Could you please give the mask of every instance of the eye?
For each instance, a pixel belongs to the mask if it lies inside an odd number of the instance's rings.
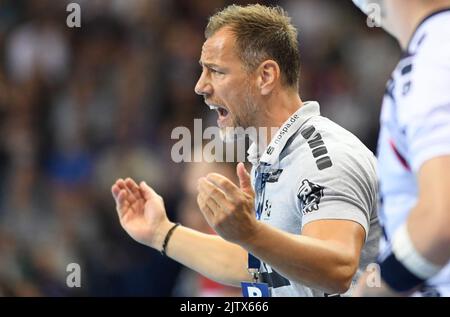
[[[210,69],[213,74],[216,74],[223,75],[224,73],[216,69],[210,68],[212,69]]]

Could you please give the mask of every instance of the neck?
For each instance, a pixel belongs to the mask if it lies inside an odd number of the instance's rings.
[[[397,12],[399,12],[398,26],[398,30],[396,36],[399,42],[402,49],[406,50],[409,43],[414,33],[418,26],[425,18],[433,13],[446,8],[450,8],[450,1],[446,0],[438,1],[440,0],[432,1],[416,0],[414,1],[408,1],[408,9],[402,8],[397,8]]]
[[[297,91],[286,89],[271,94],[266,103],[264,110],[261,114],[261,119],[257,126],[266,129],[266,140],[259,140],[261,146],[262,142],[266,142],[265,145],[268,145],[277,131],[289,117],[299,109],[303,104],[303,103]],[[254,137],[251,137],[252,142],[256,142],[258,138]]]

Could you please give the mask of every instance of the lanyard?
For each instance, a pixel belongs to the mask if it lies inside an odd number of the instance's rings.
[[[255,191],[256,195],[255,199],[256,213],[256,217],[258,221],[261,219],[263,209],[263,205],[265,196],[265,187],[267,179],[270,174],[265,172],[264,172],[270,165],[266,163],[262,162],[255,171]],[[248,270],[252,275],[255,283],[258,280],[260,272],[261,261],[249,252],[248,257]]]

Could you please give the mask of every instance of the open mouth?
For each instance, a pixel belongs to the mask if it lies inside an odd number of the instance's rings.
[[[211,110],[216,110],[219,116],[219,120],[223,119],[228,116],[229,112],[226,108],[220,106],[214,105],[208,105]]]

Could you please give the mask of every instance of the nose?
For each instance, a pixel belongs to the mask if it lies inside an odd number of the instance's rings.
[[[207,79],[204,71],[203,71],[200,76],[195,86],[195,93],[199,95],[207,96],[212,94],[212,87],[208,80]]]

